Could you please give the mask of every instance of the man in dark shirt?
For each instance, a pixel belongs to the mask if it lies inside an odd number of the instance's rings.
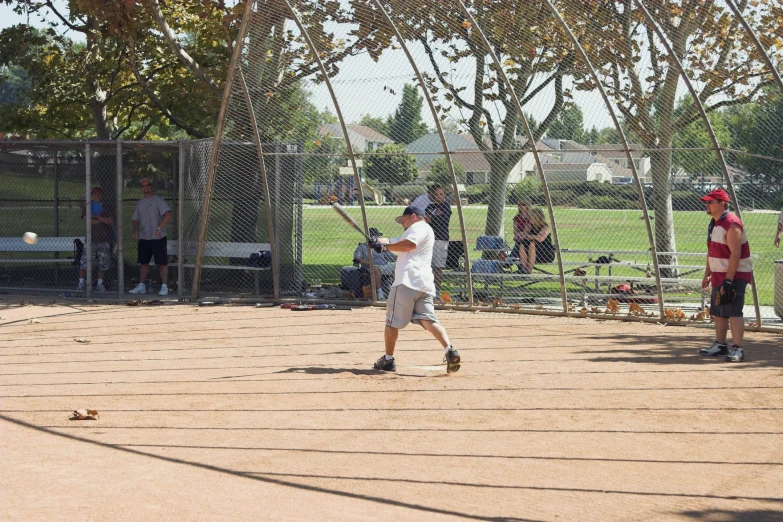
[[[425,208],[425,218],[432,228],[434,233],[435,241],[432,258],[432,266],[436,291],[436,297],[440,295],[443,269],[446,265],[449,241],[449,225],[452,212],[450,203],[446,199],[446,195],[443,187],[439,185],[434,185],[430,190],[431,203]]]

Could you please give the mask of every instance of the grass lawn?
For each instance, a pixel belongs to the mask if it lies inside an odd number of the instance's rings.
[[[565,208],[556,208],[555,212],[561,248],[574,250],[623,251],[648,252],[649,246],[644,220],[640,220],[641,212],[634,210],[596,210]],[[351,264],[353,251],[363,238],[350,227],[329,207],[310,207],[303,210],[303,257],[306,277],[335,282],[339,276],[339,267]],[[771,305],[773,301],[774,260],[783,257],[783,253],[772,246],[778,214],[745,212],[744,218],[754,257],[754,267],[760,304]],[[707,215],[701,212],[674,212],[678,252],[699,254],[695,256],[679,255],[680,264],[700,267],[705,265]],[[369,226],[377,228],[387,236],[398,236],[402,231],[401,226],[394,223],[394,218],[401,213],[402,207],[366,207]],[[469,245],[475,245],[476,237],[483,234],[486,215],[485,207],[463,207]],[[617,254],[618,259],[642,264],[653,262],[650,254]],[[505,215],[506,239],[511,242],[512,219],[517,209],[508,206]],[[451,223],[451,239],[460,239],[459,222],[455,211]],[[586,262],[588,254],[564,254],[564,261]],[[641,272],[615,267],[614,273],[620,275],[639,276]],[[361,223],[361,209],[347,208],[348,213]],[[697,272],[687,277],[701,279],[703,272]],[[474,250],[470,252],[478,258],[479,252]]]

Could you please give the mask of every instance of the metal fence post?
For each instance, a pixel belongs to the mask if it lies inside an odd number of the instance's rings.
[[[124,215],[123,192],[124,187],[123,183],[122,146],[122,141],[119,137],[116,141],[117,150],[116,151],[116,199],[115,226],[117,237],[117,267],[118,275],[117,290],[119,299],[124,297],[124,234],[123,219]]]
[[[60,237],[59,224],[59,183],[58,160],[58,151],[54,150],[54,160],[53,164],[54,172],[54,189],[53,187],[54,195],[54,237]],[[60,270],[59,263],[55,263],[54,281],[55,287],[59,287],[59,280]],[[60,257],[59,252],[55,252],[54,256],[56,260]]]
[[[177,296],[178,300],[182,298],[183,272],[183,261],[184,240],[183,227],[184,189],[184,167],[185,161],[184,142],[181,137],[178,142],[179,156],[177,193],[177,238],[178,242],[177,261]]]
[[[82,255],[86,256],[86,271],[85,290],[87,298],[92,296],[92,257],[91,224],[91,152],[90,143],[85,143],[85,186],[86,190],[85,199],[84,217],[85,227],[85,242]]]

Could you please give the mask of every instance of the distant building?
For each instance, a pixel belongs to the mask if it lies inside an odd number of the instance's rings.
[[[603,183],[624,183],[627,178],[632,178],[632,172],[627,166],[627,158],[624,152],[599,153],[590,151],[587,147],[571,140],[560,140],[542,139],[536,145],[545,176],[548,181],[597,181]],[[479,148],[470,136],[450,133],[444,135],[454,163],[462,165],[467,172],[464,181],[467,185],[490,182],[491,170],[487,156]],[[415,156],[422,178],[426,179],[430,163],[435,159],[443,156],[443,149],[439,134],[432,133],[421,137],[408,146],[408,151]],[[528,151],[524,153],[519,161],[507,173],[507,183],[512,184],[518,183],[527,177],[535,175],[536,163],[534,154]],[[650,172],[649,160],[636,151],[632,155],[643,183]],[[517,147],[524,148],[527,140],[522,137],[516,137]]]
[[[392,139],[366,126],[358,125],[346,125],[351,146],[355,153],[361,153],[373,151],[385,145],[394,143]],[[323,137],[339,139],[345,139],[340,123],[322,125],[318,133]]]

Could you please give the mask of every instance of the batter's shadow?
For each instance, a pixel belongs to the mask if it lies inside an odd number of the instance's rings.
[[[278,371],[273,373],[277,374],[294,373],[301,373],[315,375],[328,375],[349,373],[350,374],[360,376],[374,376],[387,375],[395,377],[428,377],[424,375],[402,374],[395,372],[385,372],[380,370],[370,369],[341,368],[321,367],[293,367],[285,370]]]

